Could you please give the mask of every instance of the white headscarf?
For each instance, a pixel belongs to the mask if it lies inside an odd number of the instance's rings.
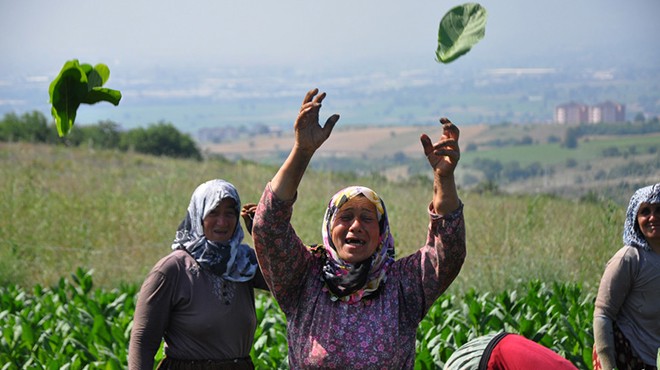
[[[247,245],[242,243],[244,235],[239,219],[232,236],[228,242],[216,242],[208,240],[204,235],[203,220],[224,199],[234,199],[237,218],[240,214],[241,204],[237,190],[232,184],[223,180],[217,179],[200,184],[193,193],[188,207],[186,216],[179,226],[172,245],[172,249],[185,249],[203,267],[229,281],[242,282],[252,280],[257,270],[258,266],[254,250]]]
[[[655,204],[660,203],[660,183],[644,187],[637,190],[632,196],[627,210],[623,233],[623,244],[650,251],[651,249],[646,239],[640,229],[637,220],[639,209],[642,203],[646,203]]]

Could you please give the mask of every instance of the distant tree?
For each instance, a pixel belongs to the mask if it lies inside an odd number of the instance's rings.
[[[407,156],[402,151],[398,151],[395,153],[394,154],[392,159],[394,163],[400,164],[405,163],[406,159],[407,161]]]
[[[525,171],[521,167],[518,161],[511,161],[502,166],[502,176],[509,181],[515,181],[526,177]]]
[[[526,172],[529,177],[533,177],[542,176],[545,174],[545,171],[542,164],[540,162],[536,161],[527,166],[526,168]]]
[[[581,196],[580,199],[581,202],[596,204],[602,202],[598,193],[592,190],[589,190],[589,191]]]
[[[476,185],[473,190],[477,193],[482,194],[499,194],[500,190],[499,186],[496,181],[491,180],[487,180],[482,182],[481,182]]]
[[[202,159],[201,153],[194,141],[189,135],[180,133],[171,123],[159,122],[158,124],[152,125],[145,129],[141,128],[130,130],[121,136],[120,145],[120,149],[125,150],[130,149],[140,153],[159,155],[182,158],[190,158],[198,160]]]
[[[578,144],[578,140],[580,133],[578,128],[570,128],[566,130],[565,137],[563,145],[564,147],[569,149],[573,149],[577,148]]]
[[[102,149],[106,149],[119,148],[122,134],[117,123],[110,121],[100,121],[99,123],[92,125],[79,126],[76,130],[71,131],[61,139],[68,145],[78,146],[83,145],[88,145],[95,148]]]
[[[49,131],[47,119],[42,112],[36,111],[25,113],[20,116],[14,113],[8,113],[4,115],[3,119],[0,123],[0,141],[17,141],[40,142],[48,142],[52,137]]]
[[[561,140],[558,136],[554,135],[550,135],[547,139],[547,143],[551,144],[553,143],[557,143],[561,142]]]
[[[476,151],[478,147],[476,143],[471,143],[467,144],[464,151],[467,152],[469,152]]]
[[[636,114],[633,120],[633,121],[637,123],[643,122],[647,121],[646,120],[644,113],[640,112]]]
[[[594,179],[597,180],[604,180],[607,178],[607,174],[604,170],[600,170],[594,175]]]
[[[602,150],[602,152],[601,152],[604,157],[616,157],[621,155],[621,153],[617,147],[611,146],[613,147],[608,147]]]
[[[499,179],[502,173],[503,167],[499,161],[487,158],[476,158],[473,163],[473,167],[474,167],[482,172],[487,180],[491,181],[495,181]]]
[[[94,146],[101,148],[118,148],[121,138],[121,133],[119,124],[109,120],[107,121],[102,121],[95,125],[88,128],[88,138]]]

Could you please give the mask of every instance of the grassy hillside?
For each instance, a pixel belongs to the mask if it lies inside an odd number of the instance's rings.
[[[272,177],[277,168],[246,162],[232,162],[216,159],[200,162],[153,157],[136,154],[61,147],[2,143],[0,150],[0,282],[31,286],[36,283],[50,285],[80,267],[94,270],[94,283],[105,288],[115,286],[123,282],[139,283],[158,259],[168,253],[175,230],[184,215],[191,193],[198,184],[212,178],[223,178],[237,185],[244,203],[257,201],[267,181]],[[605,262],[620,247],[624,208],[618,204],[577,202],[543,195],[493,195],[473,193],[462,190],[459,194],[464,202],[467,227],[468,258],[458,279],[451,289],[461,292],[473,287],[483,291],[499,291],[519,285],[536,278],[546,281],[576,282],[584,285],[585,291],[594,293]],[[418,178],[404,182],[389,182],[380,176],[364,177],[344,173],[310,172],[302,182],[293,222],[300,236],[308,242],[319,242],[321,220],[327,200],[336,190],[347,185],[360,184],[374,188],[386,200],[399,256],[409,254],[424,242],[427,223],[426,208],[431,196],[431,182]]]

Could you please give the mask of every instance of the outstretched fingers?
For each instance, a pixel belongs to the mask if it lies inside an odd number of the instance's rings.
[[[304,98],[302,105],[303,106],[308,103],[312,101],[314,97],[318,94],[318,88],[314,88],[314,89],[309,90]]]
[[[424,153],[427,156],[432,153],[433,153],[433,146],[432,142],[430,138],[427,134],[423,134],[419,137],[423,147]]]
[[[318,87],[308,91],[305,97],[301,106],[299,114],[305,113],[313,109],[320,110],[322,101],[326,96],[326,92],[319,93]]]
[[[460,135],[459,129],[448,119],[443,117],[439,120],[443,127],[443,132],[438,142],[433,143],[428,135],[424,134],[420,135],[420,140],[423,147],[424,153],[428,160],[431,166],[435,169],[448,166],[454,168],[460,158],[460,150],[458,144],[458,139]]]
[[[327,139],[328,136],[329,137],[335,125],[338,121],[340,117],[339,114],[334,114],[328,118],[325,123],[322,129]]]
[[[440,119],[440,123],[442,124],[443,130],[443,137],[446,137],[454,140],[458,142],[460,134],[460,131],[457,126],[453,124],[450,120],[444,117]]]

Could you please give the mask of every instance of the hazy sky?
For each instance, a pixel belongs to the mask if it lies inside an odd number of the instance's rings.
[[[72,59],[91,64],[106,63],[112,73],[107,87],[121,90],[124,97],[121,111],[105,103],[81,110],[78,117],[83,123],[111,118],[128,125],[167,119],[186,125],[190,122],[205,124],[199,117],[179,117],[167,109],[177,97],[216,99],[237,94],[263,97],[272,79],[278,82],[267,93],[294,98],[296,105],[302,93],[312,86],[334,93],[329,83],[356,85],[354,76],[377,75],[381,84],[396,88],[395,75],[406,83],[415,83],[407,71],[429,71],[447,76],[461,76],[462,68],[494,69],[523,68],[541,69],[579,65],[606,71],[613,68],[655,65],[660,61],[660,0],[484,0],[479,2],[488,10],[486,36],[467,54],[447,66],[435,61],[439,21],[446,12],[464,2],[439,0],[334,0],[330,1],[266,0],[110,0],[0,0],[0,113],[39,110],[48,113],[48,84],[56,77],[65,61]],[[229,122],[233,119],[271,121],[271,117],[254,117],[243,111],[232,115],[214,102],[206,116],[209,122]],[[162,98],[163,107],[156,108],[157,116],[142,115],[139,97]],[[241,66],[242,85],[237,87],[227,80],[217,81],[218,70],[226,75]],[[287,123],[273,107],[262,108]],[[352,117],[350,107],[341,107],[348,117]],[[284,72],[270,67],[287,67]],[[195,113],[207,108],[195,107]]]
[[[187,1],[151,0],[74,1],[70,0],[0,0],[0,80],[8,74],[58,72],[64,61],[75,58],[92,64],[103,62],[111,66],[127,66],[214,65],[284,65],[304,67],[326,63],[356,63],[362,60],[396,61],[416,58],[424,63],[434,63],[438,25],[441,18],[450,8],[463,2],[435,0],[353,0],[313,1],[295,0],[261,1],[193,0]],[[482,61],[504,57],[514,65],[520,56],[542,56],[556,54],[558,59],[570,59],[562,50],[596,52],[605,55],[633,55],[660,60],[660,0],[484,0],[479,2],[488,10],[486,37],[468,54],[454,63]]]

